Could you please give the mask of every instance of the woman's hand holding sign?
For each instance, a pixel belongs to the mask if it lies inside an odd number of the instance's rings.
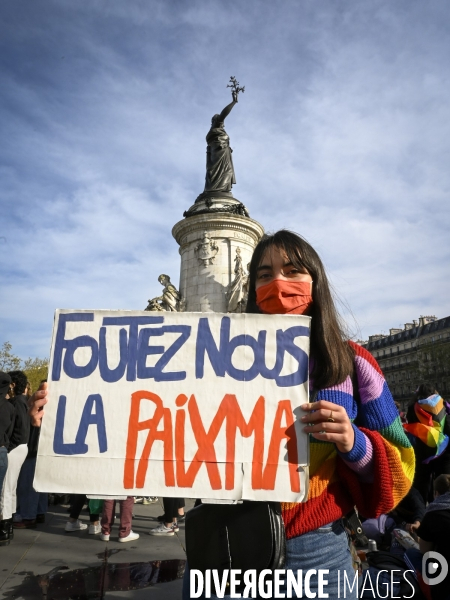
[[[48,402],[47,393],[47,383],[42,383],[39,388],[31,397],[29,401],[29,414],[32,426],[40,427],[44,413],[43,406]]]
[[[306,433],[310,433],[316,439],[335,443],[338,450],[343,453],[351,451],[354,445],[354,441],[355,435],[352,424],[344,407],[328,401],[322,400],[302,405],[301,409],[309,413],[301,418],[301,422],[306,422],[309,424],[303,428]]]

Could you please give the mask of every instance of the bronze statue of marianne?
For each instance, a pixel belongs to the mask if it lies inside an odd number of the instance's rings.
[[[234,106],[238,101],[238,95],[240,91],[244,92],[246,88],[240,88],[238,83],[234,77],[231,77],[228,87],[232,87],[232,102],[225,107],[220,114],[214,115],[211,122],[211,127],[206,137],[207,147],[206,175],[204,192],[230,192],[232,187],[236,182],[232,156],[232,150],[229,144],[229,137],[224,128],[224,121]]]

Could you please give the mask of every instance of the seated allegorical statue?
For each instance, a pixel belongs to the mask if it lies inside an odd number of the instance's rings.
[[[184,308],[184,304],[181,295],[174,285],[172,284],[168,275],[162,274],[158,277],[158,280],[164,287],[162,295],[154,298],[148,301],[148,305],[145,311],[155,311],[182,312]]]

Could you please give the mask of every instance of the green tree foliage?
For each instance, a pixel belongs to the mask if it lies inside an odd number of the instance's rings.
[[[29,358],[24,361],[23,370],[26,374],[31,386],[33,392],[39,388],[41,381],[48,378],[48,369],[49,363],[48,359],[34,358],[35,359]]]
[[[15,356],[12,352],[12,346],[7,340],[0,349],[0,370],[4,372],[21,369],[22,361],[19,357]]]
[[[41,381],[48,378],[48,359],[34,358],[29,358],[24,361],[12,353],[12,346],[7,340],[0,349],[0,370],[6,372],[14,370],[20,370],[24,371],[31,385],[33,391],[37,390]]]

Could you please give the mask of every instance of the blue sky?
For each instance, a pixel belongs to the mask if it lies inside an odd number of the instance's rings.
[[[420,0],[244,0],[3,0],[0,5],[0,121],[1,127],[0,162],[0,345],[8,339],[19,356],[48,356],[54,308],[145,308],[147,299],[160,293],[157,275],[166,271],[178,283],[180,258],[170,230],[204,188],[205,136],[212,116],[229,103],[228,77],[234,75],[246,89],[227,121],[237,179],[233,192],[268,231],[288,227],[304,235],[321,254],[354,336],[364,338],[428,314],[444,317],[450,315],[449,250],[450,126],[450,6],[446,0],[425,3]]]

